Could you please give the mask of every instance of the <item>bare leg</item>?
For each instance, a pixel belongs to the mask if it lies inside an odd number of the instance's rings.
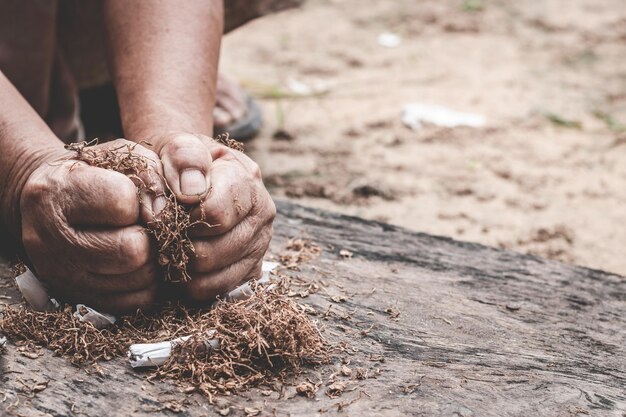
[[[0,69],[41,117],[46,118],[48,111],[50,85],[55,50],[57,1],[44,1],[30,2],[26,6],[22,0],[2,0],[0,4]]]
[[[88,2],[73,0],[34,2],[26,4],[19,0],[3,0],[0,4],[0,68],[42,118],[46,121],[57,136],[67,141],[82,139],[82,129],[78,115],[79,107],[77,89],[101,88],[86,98],[83,115],[89,120],[89,113],[96,115],[93,119],[106,122],[104,126],[114,130],[113,135],[121,135],[121,125],[114,90],[101,87],[110,83],[106,59],[103,25],[100,2]],[[225,32],[231,31],[257,17],[301,4],[304,0],[225,0]],[[213,117],[216,127],[223,129],[243,116],[247,110],[246,94],[239,85],[225,77],[220,76],[217,83],[218,95]],[[56,32],[57,19],[60,24]]]

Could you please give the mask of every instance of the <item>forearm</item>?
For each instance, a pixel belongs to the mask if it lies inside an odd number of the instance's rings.
[[[4,75],[0,71],[0,200],[1,220],[0,228],[4,232],[8,232],[13,239],[20,237],[20,223],[19,202],[22,188],[29,176],[42,162],[50,160],[63,153],[63,144],[54,134]],[[0,241],[6,244],[10,239],[3,232]]]
[[[223,6],[221,0],[107,0],[104,4],[105,21],[108,33],[109,55],[113,78],[120,103],[121,114],[125,137],[137,141],[170,132],[193,132],[212,136],[212,113],[215,100],[215,91],[219,50],[223,28]]]

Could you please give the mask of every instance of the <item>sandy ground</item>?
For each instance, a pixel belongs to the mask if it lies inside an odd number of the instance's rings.
[[[304,204],[389,222],[416,230],[532,253],[626,275],[626,131],[620,122],[626,123],[626,4],[621,0],[546,0],[525,2],[464,0],[309,0],[305,7],[260,19],[227,36],[222,51],[222,70],[236,78],[262,101],[266,122],[263,134],[249,146],[252,156],[261,164],[269,188],[277,196],[289,196]],[[407,102],[431,103],[486,116],[488,124],[481,128],[445,128],[429,125],[415,132],[401,123],[401,110]],[[376,40],[381,32],[396,32],[403,40],[396,48],[381,47]]]

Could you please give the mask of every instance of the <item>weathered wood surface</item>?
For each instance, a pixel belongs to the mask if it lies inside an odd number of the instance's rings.
[[[325,249],[321,256],[303,267],[298,276],[311,282],[323,280],[331,284],[326,290],[301,300],[322,313],[332,306],[328,320],[320,320],[330,341],[348,341],[350,348],[342,357],[350,357],[352,370],[359,366],[369,369],[370,379],[350,382],[348,386],[357,388],[336,399],[327,398],[322,387],[314,400],[295,396],[293,387],[287,388],[286,399],[278,399],[278,393],[265,398],[257,389],[243,395],[219,400],[232,405],[231,415],[243,415],[243,407],[263,409],[262,415],[313,415],[338,413],[338,405],[359,398],[340,412],[346,415],[542,416],[573,416],[577,415],[626,416],[626,281],[624,277],[462,242],[412,232],[379,223],[346,217],[280,202],[271,253],[278,255],[289,237],[308,236]],[[161,407],[159,399],[185,398],[172,383],[146,384],[143,374],[132,371],[124,359],[105,364],[106,378],[90,375],[49,354],[35,360],[22,357],[11,346],[0,362],[0,412],[9,410],[20,415],[89,416],[135,415],[142,416],[175,415],[167,410],[155,411]],[[216,409],[196,394],[189,396],[183,416],[216,415]],[[32,384],[33,380],[50,380],[47,388],[26,401],[24,384]],[[340,366],[338,362],[307,374],[314,381],[325,380]],[[354,253],[353,259],[341,259],[339,249],[347,249]],[[332,295],[345,295],[346,302],[333,303]],[[21,393],[20,406],[8,408],[16,399],[16,391]],[[385,311],[389,308],[401,313],[395,320]],[[9,272],[4,268],[1,275],[8,280]]]

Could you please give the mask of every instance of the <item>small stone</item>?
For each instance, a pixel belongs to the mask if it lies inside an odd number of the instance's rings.
[[[346,384],[342,382],[338,381],[337,381],[328,386],[326,393],[330,398],[334,398],[338,397],[342,395],[346,387]]]
[[[506,309],[512,311],[517,311],[521,309],[521,305],[518,303],[510,303],[506,304]]]
[[[359,367],[356,369],[355,378],[361,380],[367,379],[368,373],[367,369],[360,367]]]
[[[354,253],[346,249],[342,249],[339,251],[339,255],[344,259],[348,259],[352,258],[353,254]]]
[[[314,397],[317,390],[315,386],[309,382],[302,382],[296,386],[296,390],[297,394],[310,398]]]

